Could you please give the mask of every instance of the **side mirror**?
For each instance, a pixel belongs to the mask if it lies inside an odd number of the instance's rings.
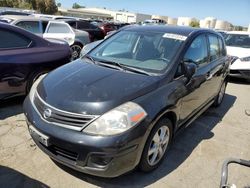
[[[185,62],[184,63],[184,73],[185,77],[187,77],[189,81],[191,79],[194,74],[195,74],[197,69],[197,65],[195,63],[187,62],[189,63]]]

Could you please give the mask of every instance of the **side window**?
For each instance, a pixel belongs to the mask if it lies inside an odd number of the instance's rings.
[[[213,61],[219,58],[220,56],[219,44],[217,36],[213,35],[209,35],[208,39],[209,39],[210,55],[210,61]]]
[[[219,38],[219,43],[220,51],[220,55],[221,57],[226,56],[226,52],[225,47],[221,38]]]
[[[26,30],[30,32],[38,34],[41,33],[39,25],[39,21],[21,21],[19,22],[15,25]]]
[[[47,27],[48,23],[48,22],[49,21],[42,21],[42,31],[44,34]]]
[[[76,29],[77,27],[76,21],[71,21],[67,22],[72,28]]]
[[[31,40],[22,35],[19,34],[11,31],[4,30],[0,30],[1,41],[0,44],[0,49],[4,49],[9,48],[9,49],[14,48],[26,48],[30,45],[31,41]]]
[[[47,32],[50,33],[71,33],[71,31],[68,25],[60,23],[50,23],[49,27]]]
[[[187,62],[193,62],[197,64],[198,65],[203,64],[208,62],[208,52],[206,39],[205,35],[201,35],[194,39],[194,40],[191,44],[186,53],[184,56],[184,61]]]
[[[88,22],[80,21],[76,24],[78,24],[78,29],[90,29],[91,27],[89,23]]]

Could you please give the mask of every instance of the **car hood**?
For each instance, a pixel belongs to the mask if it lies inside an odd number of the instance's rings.
[[[38,93],[43,100],[50,105],[61,110],[77,113],[80,113],[92,115],[100,115],[125,102],[130,101],[153,90],[157,87],[159,78],[157,77],[150,76],[121,71],[93,64],[87,63],[79,59],[76,61],[59,68],[47,75],[39,84],[37,88]]]
[[[227,46],[227,54],[231,56],[235,56],[240,58],[245,57],[246,57],[250,56],[250,48],[246,48],[236,47]]]

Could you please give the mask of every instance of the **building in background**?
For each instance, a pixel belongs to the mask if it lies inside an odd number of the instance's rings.
[[[86,18],[106,20],[121,22],[130,23],[136,23],[141,22],[147,19],[151,19],[151,15],[146,14],[134,13],[129,12],[121,10],[122,11],[114,11],[102,8],[85,8],[73,9],[69,9],[59,8],[59,11],[65,16],[72,16],[82,18]]]
[[[179,26],[190,26],[190,23],[193,21],[197,21],[197,19],[189,17],[178,17],[177,24]]]
[[[178,19],[176,18],[174,18],[168,17],[168,23],[167,21],[168,25],[177,25],[177,23]]]
[[[219,20],[213,17],[206,17],[205,19],[201,20],[200,21],[200,27],[202,28],[206,28],[218,30],[222,30],[227,31],[232,30],[231,25],[229,22],[221,20]]]

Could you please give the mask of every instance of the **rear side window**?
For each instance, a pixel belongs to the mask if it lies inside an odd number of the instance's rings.
[[[67,22],[72,28],[77,29],[76,21],[69,21]]]
[[[93,29],[92,25],[89,23],[84,21],[81,21],[77,22],[77,28],[80,29]]]
[[[41,33],[39,25],[39,22],[37,21],[23,21],[19,22],[15,25],[26,30],[30,32],[38,34]]]
[[[42,21],[42,31],[44,34],[47,27],[48,23],[48,22],[49,21]]]
[[[186,53],[184,57],[184,61],[187,62],[193,62],[199,65],[202,64],[207,63],[208,61],[208,54],[207,43],[205,35],[201,35],[194,39],[194,40],[191,44]]]
[[[14,32],[5,30],[0,30],[0,49],[4,49],[19,48],[26,48],[30,45],[31,41],[30,39],[24,36]]]
[[[217,36],[213,35],[209,35],[208,37],[209,41],[210,51],[210,61],[213,61],[219,58],[220,57],[220,53],[219,42]]]
[[[50,33],[71,33],[71,31],[68,25],[60,23],[51,23],[49,26],[49,27],[47,32]]]

